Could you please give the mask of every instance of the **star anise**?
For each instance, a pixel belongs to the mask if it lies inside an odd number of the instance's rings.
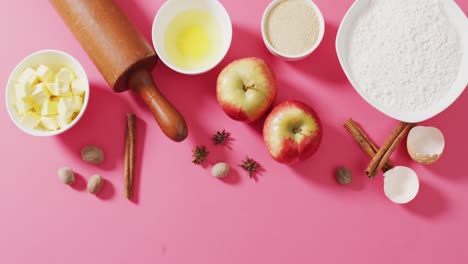
[[[230,133],[225,130],[221,130],[223,131],[219,131],[212,137],[212,141],[213,141],[215,145],[220,145],[218,144],[224,145],[226,143],[230,136]]]
[[[192,162],[195,164],[200,165],[205,161],[209,153],[206,149],[205,146],[196,146],[195,150],[193,150],[193,158],[194,158]]]
[[[256,173],[258,168],[260,168],[260,164],[254,160],[248,157],[247,156],[246,160],[243,160],[241,165],[239,166],[241,167],[248,172],[250,178],[253,178],[254,174]]]

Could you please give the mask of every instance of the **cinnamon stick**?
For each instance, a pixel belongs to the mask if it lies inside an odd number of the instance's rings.
[[[385,164],[388,160],[393,152],[398,146],[402,140],[406,136],[413,125],[405,122],[401,122],[392,132],[390,136],[388,137],[383,145],[372,159],[368,166],[366,170],[366,174],[367,174],[369,178],[374,178],[378,171],[379,171],[383,168]]]
[[[366,154],[372,158],[375,156],[379,149],[375,143],[371,140],[370,139],[361,128],[354,120],[350,119],[344,124],[344,126],[351,135],[361,147],[365,152]],[[384,165],[384,166],[382,170],[384,173],[394,167],[393,166],[388,160]]]
[[[126,137],[125,160],[125,173],[124,177],[125,193],[125,197],[129,199],[133,198],[133,189],[134,173],[135,153],[136,131],[136,121],[135,123],[136,115],[128,113],[127,116]]]

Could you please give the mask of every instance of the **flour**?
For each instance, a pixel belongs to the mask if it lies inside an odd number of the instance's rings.
[[[362,17],[357,20],[352,31],[349,49],[349,64],[351,68],[353,78],[357,83],[358,88],[365,97],[387,108],[395,109],[412,112],[428,109],[444,97],[455,80],[460,68],[462,53],[457,33],[448,20],[444,12],[441,0],[372,0],[369,8]]]

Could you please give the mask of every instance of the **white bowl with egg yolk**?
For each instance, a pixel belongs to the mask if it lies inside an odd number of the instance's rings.
[[[152,29],[152,39],[154,47],[159,57],[168,67],[177,72],[190,75],[205,73],[212,69],[220,63],[227,53],[230,47],[232,39],[232,25],[230,17],[228,13],[221,3],[217,0],[167,0],[161,7],[155,17]],[[216,46],[210,48],[217,49],[215,53],[210,55],[210,60],[192,67],[185,67],[178,64],[170,55],[167,49],[167,45],[166,41],[171,34],[179,34],[180,32],[167,32],[184,26],[178,25],[171,27],[178,15],[183,15],[188,11],[200,11],[205,12],[212,17],[215,22],[219,32],[219,36],[210,36],[211,39],[216,38]],[[201,16],[193,19],[199,21],[185,21],[185,24],[193,26],[200,22],[205,17]],[[191,46],[199,44],[200,43],[186,43]],[[208,35],[213,32],[208,29]],[[187,17],[191,16],[187,14]]]
[[[35,136],[43,136],[41,137],[54,136],[62,133],[73,127],[82,117],[87,107],[89,99],[89,83],[87,75],[81,64],[72,56],[62,51],[56,50],[41,50],[33,53],[24,59],[15,67],[8,80],[6,91],[6,106],[10,117],[16,126],[26,133]],[[47,66],[54,71],[57,72],[60,68],[65,67],[73,71],[77,79],[80,80],[84,90],[83,106],[77,116],[66,126],[58,130],[50,131],[27,127],[20,122],[20,117],[15,108],[16,95],[15,94],[15,85],[20,74],[29,67],[35,69],[42,64]]]

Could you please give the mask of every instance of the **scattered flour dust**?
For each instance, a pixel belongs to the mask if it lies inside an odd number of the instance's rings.
[[[349,64],[351,68],[353,78],[357,83],[358,88],[365,97],[387,108],[413,112],[420,111],[430,108],[446,95],[456,78],[460,68],[462,53],[457,33],[448,20],[443,8],[442,0],[372,0],[368,10],[356,22],[352,31],[349,49]]]

